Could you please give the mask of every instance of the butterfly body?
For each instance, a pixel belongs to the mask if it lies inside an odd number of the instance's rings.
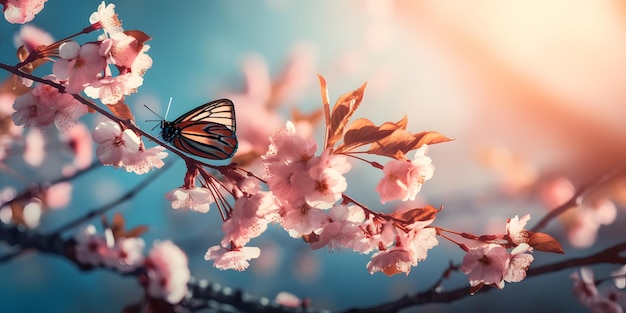
[[[172,144],[179,149],[185,152],[209,159],[218,160],[228,159],[234,155],[237,149],[238,143],[236,136],[236,124],[234,106],[231,100],[225,99],[220,99],[202,105],[184,114],[173,121],[162,120],[160,125],[161,129],[161,137],[167,142]]]

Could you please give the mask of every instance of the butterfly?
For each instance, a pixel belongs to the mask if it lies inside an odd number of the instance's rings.
[[[184,152],[208,159],[217,160],[223,160],[232,157],[236,152],[238,145],[236,134],[236,123],[234,105],[232,101],[228,99],[221,99],[206,103],[182,115],[173,121],[169,121],[162,119],[160,124],[161,130],[161,137],[167,142],[173,145]]]

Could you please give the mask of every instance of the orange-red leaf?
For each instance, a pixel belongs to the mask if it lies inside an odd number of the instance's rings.
[[[327,137],[326,148],[334,146],[343,136],[345,128],[349,120],[361,103],[366,85],[365,82],[361,87],[351,92],[344,94],[337,99],[330,116],[330,120]]]
[[[373,143],[368,151],[368,153],[380,155],[394,158],[399,150],[405,154],[406,154],[415,146],[416,140],[412,135],[412,134],[402,129],[397,129],[388,136],[378,141]]]
[[[122,101],[124,100],[120,100],[118,103],[114,104],[107,104],[107,106],[111,111],[114,115],[123,120],[133,120],[134,122],[134,117],[129,107]]]
[[[424,206],[426,207],[413,209],[403,212],[395,212],[389,215],[397,221],[408,224],[412,224],[419,221],[426,221],[434,219],[439,210],[429,205]]]
[[[416,145],[418,149],[421,145],[426,144],[430,145],[440,143],[448,142],[454,140],[445,136],[438,132],[432,131],[426,131],[420,133],[414,134],[414,137],[419,140],[418,141]]]
[[[368,151],[369,153],[391,157],[396,157],[398,150],[407,155],[409,151],[417,149],[424,144],[434,144],[453,140],[446,137],[437,132],[423,132],[415,134],[412,134],[402,129],[397,129],[389,136],[375,143],[374,142]]]
[[[561,245],[556,239],[549,235],[544,233],[536,232],[529,232],[529,245],[535,249],[540,251],[547,252],[551,252],[555,253],[564,254],[564,251]]]
[[[346,129],[343,140],[343,142],[336,150],[345,152],[360,146],[367,145],[379,140],[389,135],[393,131],[389,130],[382,130],[377,126],[373,124],[370,120],[363,118],[359,118],[351,123]]]
[[[125,33],[125,34],[133,37],[137,40],[140,45],[144,45],[143,44],[151,39],[151,37],[145,33],[139,30],[128,30],[123,32]]]

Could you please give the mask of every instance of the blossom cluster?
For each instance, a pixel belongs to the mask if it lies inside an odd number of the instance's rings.
[[[69,39],[53,42],[46,37],[39,36],[26,41],[21,48],[25,52],[20,67],[29,71],[47,60],[54,60],[51,75],[44,77],[49,83],[40,83],[26,93],[16,98],[13,105],[15,111],[12,116],[15,125],[22,125],[28,127],[43,128],[53,124],[62,132],[69,132],[80,116],[88,113],[89,109],[76,95],[83,92],[88,96],[108,105],[115,115],[122,119],[132,119],[132,115],[128,115],[126,106],[123,102],[124,97],[133,93],[142,85],[145,72],[152,66],[152,60],[147,53],[150,46],[144,43],[150,38],[141,31],[124,31],[122,24],[114,10],[115,5],[102,2],[89,18],[90,26],[77,34],[100,30],[104,31],[97,40],[81,44]],[[154,168],[159,168],[164,165],[162,159],[167,156],[163,147],[145,148],[138,134],[127,128],[124,124],[106,121],[99,124],[93,132],[93,139],[98,145],[96,153],[102,164],[123,167],[128,171],[143,174]],[[25,80],[25,84],[30,85],[33,81]],[[113,73],[112,68],[116,68],[117,74]]]
[[[533,249],[530,244],[529,232],[523,229],[531,216],[525,215],[521,219],[516,216],[508,221],[506,227],[507,234],[503,236],[504,240],[492,240],[488,243],[483,243],[475,247],[470,248],[468,252],[464,257],[461,269],[464,273],[469,275],[470,284],[472,287],[472,293],[476,291],[484,285],[491,285],[500,289],[504,288],[505,282],[518,282],[522,280],[526,277],[526,272],[534,258],[530,253]],[[512,249],[510,252],[506,247],[511,245]]]
[[[151,297],[163,299],[172,304],[180,302],[187,292],[187,285],[190,275],[187,263],[187,258],[183,251],[170,241],[155,242],[148,255],[144,256],[143,251],[145,244],[142,238],[134,237],[116,237],[111,228],[106,228],[103,236],[98,234],[94,225],[88,225],[75,235],[76,244],[74,250],[76,261],[80,264],[94,266],[103,266],[115,269],[125,274],[142,268],[145,279],[140,279]]]

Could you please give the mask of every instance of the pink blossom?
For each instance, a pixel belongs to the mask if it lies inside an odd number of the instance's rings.
[[[326,209],[330,208],[342,197],[342,193],[347,189],[347,182],[344,176],[338,171],[332,168],[325,168],[321,166],[316,166],[309,169],[309,177],[301,183],[297,182],[300,187],[305,190],[305,200],[310,206],[322,209]]]
[[[413,260],[409,251],[405,248],[401,246],[395,246],[391,248],[377,253],[372,256],[371,261],[367,265],[368,272],[372,274],[375,272],[381,271],[387,275],[391,275],[403,272],[407,275],[409,274]]]
[[[487,244],[472,248],[464,257],[461,268],[464,273],[469,275],[469,279],[471,286],[476,286],[482,283],[489,285],[492,284],[501,289],[504,287],[504,276],[509,265],[509,252],[502,246],[495,244]]]
[[[221,245],[226,246],[232,243],[238,247],[245,245],[252,238],[260,236],[267,228],[267,224],[278,218],[278,207],[272,192],[260,192],[248,197],[241,197],[236,200],[230,217],[223,223],[222,228],[225,234]]]
[[[73,162],[74,166],[79,169],[83,169],[89,166],[92,162],[93,156],[91,133],[84,124],[79,123],[67,131],[59,135],[63,138],[61,140],[68,146],[74,159]]]
[[[182,188],[177,188],[165,194],[165,198],[170,201],[171,201],[173,209],[190,209],[190,210],[202,213],[207,213],[210,208],[210,204],[214,202],[214,198],[209,189],[201,187],[195,187],[190,189]]]
[[[39,13],[43,9],[44,3],[48,0],[6,0],[1,2],[4,6],[3,11],[6,20],[13,24],[23,24],[29,22],[33,20],[35,15]]]
[[[94,99],[100,99],[102,103],[109,104],[115,104],[121,100],[122,100],[125,95],[129,95],[137,91],[137,88],[143,84],[143,77],[130,73],[126,73],[118,76],[107,76],[92,82],[90,86],[86,86],[84,90],[86,95]]]
[[[317,143],[312,139],[307,139],[299,135],[296,130],[295,125],[290,121],[288,121],[283,129],[270,136],[270,145],[267,152],[262,158],[268,163],[277,163],[288,164],[293,162],[300,163],[305,163],[313,157],[317,149]]]
[[[296,238],[313,233],[319,234],[328,221],[326,213],[320,209],[311,207],[306,204],[302,204],[294,207],[285,203],[280,213],[282,218],[280,222],[283,228],[288,231],[291,237]]]
[[[100,24],[105,33],[112,34],[117,33],[123,31],[122,24],[114,10],[115,6],[114,4],[108,4],[107,6],[103,0],[98,7],[96,12],[93,12],[89,18],[89,21],[92,25],[98,23]]]
[[[170,241],[156,241],[148,255],[145,263],[148,281],[146,290],[150,296],[156,298],[164,298],[168,303],[175,304],[180,302],[187,292],[187,284],[190,278],[190,274],[187,257],[183,251]]]
[[[533,250],[527,243],[521,243],[515,248],[511,252],[511,256],[508,268],[504,277],[504,280],[508,282],[520,282],[526,277],[526,273],[528,269],[534,258],[531,254],[525,253]]]
[[[214,267],[215,267],[221,270],[232,269],[239,271],[243,271],[249,267],[249,260],[257,258],[260,256],[260,249],[257,247],[243,247],[231,250],[229,250],[220,246],[213,246],[208,249],[204,257],[206,261],[214,260]]]
[[[50,109],[54,114],[54,122],[56,127],[61,131],[67,131],[75,125],[77,120],[88,112],[88,107],[76,100],[72,95],[65,93],[60,93],[56,88],[46,84],[37,84],[31,92],[34,97],[37,97],[41,105]],[[53,76],[48,76],[44,78],[57,82],[59,81]]]
[[[506,227],[507,234],[513,243],[517,245],[528,242],[528,233],[525,229],[526,224],[530,219],[530,215],[526,214],[520,219],[517,215],[513,218],[508,220]]]
[[[302,187],[303,182],[309,181],[309,185],[313,183],[307,171],[306,163],[300,162],[287,163],[287,164],[279,162],[272,162],[270,163],[265,163],[266,173],[265,179],[270,190],[279,198],[281,202],[296,203],[300,203],[305,202],[304,195],[305,190],[303,190],[308,184]]]
[[[106,53],[109,57],[109,63],[114,64],[122,73],[130,70],[138,55],[143,52],[141,44],[135,37],[122,32],[118,32],[110,35],[110,38],[104,40],[111,40],[111,45],[109,51]],[[137,75],[142,75],[139,73],[134,73]]]
[[[384,176],[376,187],[376,191],[381,195],[381,204],[392,200],[401,199],[403,201],[410,200],[414,200],[422,185],[427,180],[433,177],[434,167],[431,163],[431,159],[424,154],[427,152],[427,145],[423,145],[416,150],[414,159],[412,161],[406,160],[393,160],[388,162],[383,168]]]
[[[96,149],[96,154],[99,160],[105,165],[112,165],[118,167],[123,166],[127,164],[131,164],[133,159],[133,155],[139,151],[140,139],[132,130],[127,129],[122,132],[119,124],[111,121],[107,121],[99,124],[95,129],[92,134],[93,139],[98,145]]]
[[[147,148],[140,149],[135,153],[130,154],[129,162],[125,166],[125,170],[128,172],[133,172],[140,175],[147,173],[154,168],[161,168],[164,164],[163,159],[169,155],[165,152],[165,148],[161,146],[156,146],[146,149]]]
[[[102,236],[97,235],[96,229],[94,225],[88,225],[80,230],[75,237],[76,242],[75,251],[77,261],[81,263],[96,266],[102,264],[107,253],[107,246],[105,240]]]
[[[579,248],[583,248],[591,246],[596,240],[597,233],[601,225],[607,225],[613,223],[617,215],[617,210],[614,203],[608,199],[600,199],[589,205],[585,204],[576,208],[568,213],[565,220],[568,239],[572,245]]]
[[[143,251],[145,244],[144,239],[133,237],[128,238],[117,238],[113,246],[108,249],[106,257],[104,259],[104,264],[109,267],[114,268],[121,272],[130,272],[143,265],[144,260]]]
[[[12,119],[15,125],[23,125],[26,127],[42,127],[50,125],[54,120],[55,115],[53,110],[41,102],[38,97],[33,96],[33,94],[29,92],[18,97],[14,102],[13,107],[15,111],[12,115]]]
[[[13,41],[16,48],[24,46],[29,53],[34,51],[41,45],[51,45],[54,41],[53,37],[47,32],[29,24],[27,24],[20,27],[20,31],[14,35]]]
[[[361,208],[354,206],[349,207],[345,205],[334,205],[329,211],[329,222],[323,228],[322,232],[320,233],[318,241],[311,243],[311,247],[314,249],[318,249],[322,247],[327,246],[329,250],[333,251],[342,248],[351,246],[353,241],[359,240],[363,236],[363,232],[359,226],[360,226],[365,219],[365,214]]]
[[[410,253],[413,261],[412,266],[417,266],[418,262],[426,259],[428,251],[429,250],[439,244],[438,243],[436,232],[434,228],[425,228],[421,227],[412,229],[405,234],[399,231],[402,244]]]
[[[130,72],[138,76],[143,76],[150,67],[152,66],[153,62],[152,58],[146,53],[150,48],[150,46],[146,44],[143,44],[139,54],[135,58],[130,66]]]
[[[571,277],[574,282],[572,288],[574,294],[580,303],[587,307],[589,307],[601,297],[595,285],[594,276],[593,272],[590,268],[586,267],[582,267],[579,272],[572,273],[570,277]]]
[[[96,43],[88,43],[81,46],[76,53],[74,52],[75,46],[67,43],[60,45],[59,51],[61,55],[66,56],[66,58],[62,58],[56,61],[53,66],[53,73],[61,80],[68,80],[68,84],[65,90],[69,93],[78,93],[98,79],[100,74],[104,71],[106,64],[105,58],[100,52],[100,44]],[[73,51],[65,51],[70,48]]]

